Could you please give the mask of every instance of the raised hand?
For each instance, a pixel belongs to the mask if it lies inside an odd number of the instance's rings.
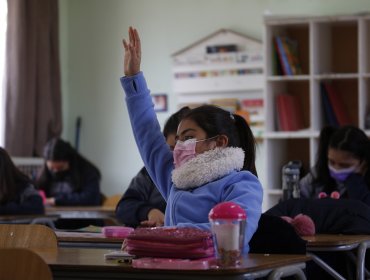
[[[124,56],[124,75],[127,76],[132,76],[140,72],[141,54],[141,47],[140,38],[138,33],[136,29],[130,26],[128,31],[129,37],[129,41],[127,42],[124,38],[123,41],[123,46],[125,51]]]

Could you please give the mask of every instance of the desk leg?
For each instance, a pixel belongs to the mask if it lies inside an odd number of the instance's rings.
[[[305,263],[301,263],[299,264],[286,266],[279,268],[276,269],[271,272],[268,277],[268,280],[274,280],[281,279],[281,277],[294,276],[295,276],[295,279],[304,280],[306,280],[306,277],[303,271],[301,270],[305,268]]]
[[[310,253],[307,253],[307,255],[311,257],[313,261],[317,264],[329,274],[335,278],[335,279],[342,280],[347,280],[337,272],[331,267],[327,264],[320,258],[314,254]]]
[[[365,258],[366,252],[370,245],[370,241],[364,241],[363,243],[362,241],[358,247],[357,254],[357,264],[356,262],[357,272],[356,270],[357,275],[356,275],[358,280],[362,280],[365,279]]]

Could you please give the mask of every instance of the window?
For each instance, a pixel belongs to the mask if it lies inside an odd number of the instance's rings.
[[[5,57],[6,36],[7,16],[7,0],[0,0],[0,146],[4,147],[5,141],[5,86]]]

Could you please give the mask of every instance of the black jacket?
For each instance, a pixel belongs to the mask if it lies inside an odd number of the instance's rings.
[[[27,183],[19,186],[19,192],[17,196],[14,200],[6,202],[7,203],[0,204],[0,214],[2,215],[37,214],[44,214],[44,208],[42,199],[32,184]]]
[[[164,199],[151,179],[144,166],[139,172],[132,180],[128,188],[122,197],[117,206],[116,211],[116,216],[119,221],[127,226],[136,227],[143,221],[147,220],[149,211],[155,208],[165,213],[166,203]]]

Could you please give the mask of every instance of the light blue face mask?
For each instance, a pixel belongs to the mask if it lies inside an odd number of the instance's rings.
[[[332,166],[329,164],[328,166],[330,174],[331,177],[336,180],[340,182],[344,182],[349,176],[350,175],[356,170],[357,166],[352,166],[347,168],[341,169],[336,169]]]

